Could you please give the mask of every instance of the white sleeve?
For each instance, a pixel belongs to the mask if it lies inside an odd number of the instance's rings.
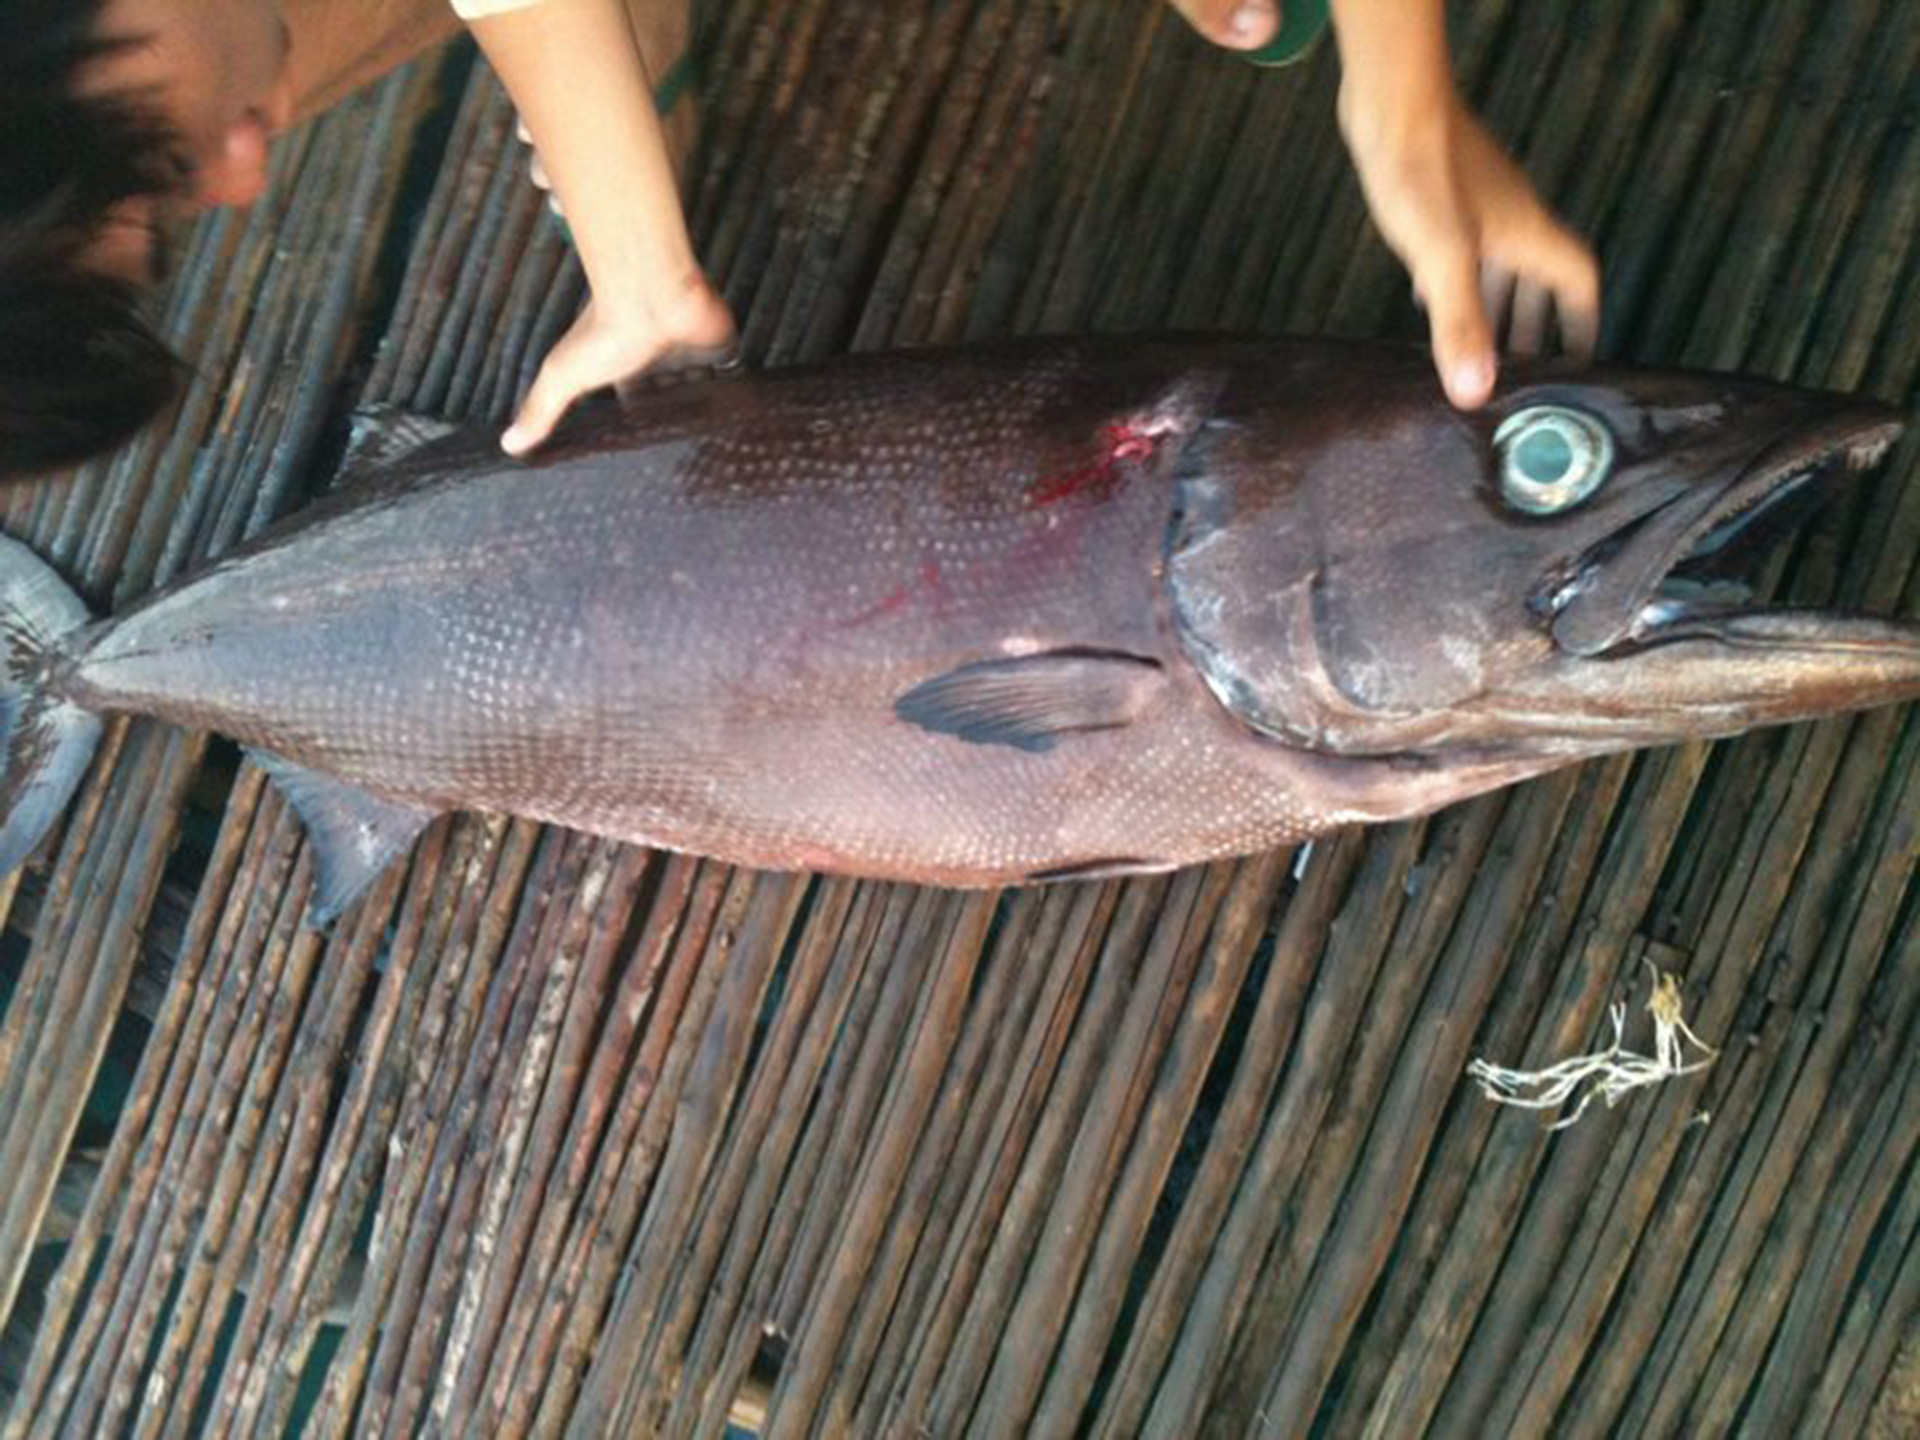
[[[461,19],[469,21],[509,11],[527,8],[540,0],[451,0],[452,7]]]

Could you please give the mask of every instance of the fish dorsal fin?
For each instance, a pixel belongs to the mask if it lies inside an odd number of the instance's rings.
[[[1048,750],[1063,735],[1118,728],[1134,721],[1165,683],[1159,661],[1125,652],[1068,648],[1023,657],[972,662],[927,680],[898,697],[894,709],[899,718],[924,729],[980,744],[1000,744],[1035,752]]]
[[[308,831],[314,852],[314,889],[307,920],[316,927],[330,925],[408,847],[438,812],[432,809],[384,800],[338,779],[257,750],[247,751],[285,794]]]
[[[376,404],[358,408],[351,417],[347,444],[338,473],[343,483],[394,466],[432,444],[456,432],[460,428],[455,422],[417,414],[392,405]]]

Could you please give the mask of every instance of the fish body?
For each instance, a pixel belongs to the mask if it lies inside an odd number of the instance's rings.
[[[1417,351],[1311,342],[1116,338],[858,357],[796,371],[678,386],[568,430],[529,465],[503,458],[492,433],[398,418],[374,427],[332,495],[250,546],[114,618],[81,626],[72,612],[17,623],[9,771],[14,790],[0,855],[15,862],[62,785],[33,767],[100,712],[140,713],[233,736],[269,760],[322,840],[324,909],[344,904],[437,813],[486,808],[737,862],[970,886],[1163,868],[1266,848],[1347,823],[1411,815],[1594,753],[1904,697],[1920,689],[1920,641],[1896,624],[1694,611],[1656,593],[1669,565],[1706,533],[1813,474],[1877,455],[1894,428],[1880,409],[1719,377],[1524,377],[1483,417],[1448,409]],[[1509,419],[1560,411],[1597,420],[1611,449],[1605,484],[1561,514],[1521,513],[1500,490]],[[1562,452],[1531,434],[1549,470]]]

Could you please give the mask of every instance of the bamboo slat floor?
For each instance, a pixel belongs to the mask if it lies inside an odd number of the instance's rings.
[[[300,928],[309,860],[286,807],[226,745],[143,722],[117,724],[59,835],[4,897],[0,1046],[0,1435],[548,1434],[989,1435],[1897,1435],[1920,1429],[1920,961],[1914,883],[1920,740],[1904,710],[1595,764],[1413,824],[1156,879],[978,896],[737,871],[479,815],[446,821],[328,937]],[[1200,45],[1156,2],[736,0],[704,16],[706,142],[688,192],[697,237],[758,362],[1038,330],[1184,327],[1417,335],[1404,278],[1372,235],[1333,128],[1333,56],[1269,75]],[[1475,0],[1454,8],[1461,83],[1606,259],[1610,353],[1866,391],[1911,406],[1920,374],[1920,29],[1899,0]],[[51,555],[102,607],[123,602],[249,533],[323,483],[355,401],[499,419],[580,300],[578,269],[528,184],[500,90],[459,46],[364,93],[284,146],[267,203],[202,227],[169,300],[197,377],[180,415],[115,462],[0,496],[0,526]],[[1689,1022],[1723,1053],[1713,1069],[1562,1130],[1486,1104],[1464,1079],[1475,1054],[1534,1065],[1603,1043],[1611,1002],[1644,999],[1647,962],[1681,977]],[[1913,613],[1920,488],[1909,442],[1882,477],[1834,503],[1770,574],[1786,595]]]

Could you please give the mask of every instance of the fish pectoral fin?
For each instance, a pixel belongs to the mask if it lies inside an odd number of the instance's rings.
[[[338,779],[266,753],[249,749],[248,754],[283,791],[308,831],[314,851],[314,888],[307,919],[315,927],[330,925],[410,845],[439,811],[382,799]]]
[[[394,406],[376,404],[359,408],[352,414],[346,448],[339,469],[340,480],[346,484],[361,476],[388,468],[460,429],[456,423],[410,412]]]
[[[1047,751],[1061,736],[1123,727],[1141,715],[1165,682],[1159,661],[1129,652],[1068,648],[1023,657],[972,662],[927,680],[901,695],[893,707],[898,718],[924,729],[979,744],[1001,744],[1032,752]]]

